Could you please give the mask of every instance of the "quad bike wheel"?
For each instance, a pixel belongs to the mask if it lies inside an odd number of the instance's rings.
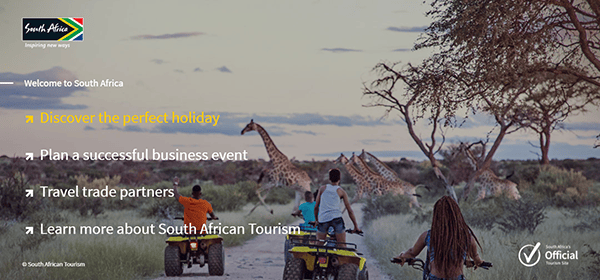
[[[223,249],[222,244],[218,243],[210,246],[208,250],[208,265],[209,275],[215,275],[222,276],[224,273],[225,262],[224,259],[224,253]]]
[[[340,280],[354,280],[358,279],[359,269],[357,265],[355,264],[347,263],[340,266],[337,279]]]
[[[367,264],[365,263],[363,267],[363,270],[359,272],[358,276],[358,280],[366,280],[370,279],[368,277],[368,273]]]
[[[180,261],[180,252],[178,246],[167,246],[165,249],[164,258],[164,262],[165,272],[166,276],[180,276],[183,272],[183,265]]]
[[[284,280],[301,280],[304,278],[305,262],[303,259],[293,258],[293,257],[288,261],[286,262],[284,270],[283,279]]]
[[[288,251],[292,248],[291,245],[291,241],[290,239],[286,239],[284,246],[284,260],[286,264],[291,258],[293,258],[292,254],[289,252]]]

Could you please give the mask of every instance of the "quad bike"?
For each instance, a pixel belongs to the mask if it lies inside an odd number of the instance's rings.
[[[299,224],[300,232],[298,233],[291,233],[286,235],[286,239],[284,245],[284,259],[286,263],[292,258],[293,258],[291,252],[288,251],[293,248],[297,244],[306,243],[310,240],[316,240],[316,227],[312,226],[307,226],[302,223]],[[296,217],[302,218],[302,214],[295,215],[291,214]]]
[[[309,242],[295,244],[295,246],[288,251],[293,255],[286,264],[284,269],[283,280],[299,280],[303,279],[322,280],[353,280],[357,279],[362,280],[368,280],[368,272],[365,258],[360,257],[360,253],[356,252],[357,244],[349,243],[336,242],[335,235],[330,234],[329,239],[322,244],[315,238],[309,238]],[[349,233],[356,233],[351,230],[345,230]],[[344,244],[347,247],[336,247]],[[362,236],[362,232],[357,234]]]
[[[189,269],[194,264],[199,264],[201,268],[208,262],[208,267],[209,275],[216,275],[220,276],[224,274],[224,270],[225,262],[223,246],[223,238],[218,235],[207,233],[208,234],[186,235],[170,235],[166,241],[168,245],[165,249],[164,260],[165,274],[168,276],[180,276],[183,272],[183,265],[186,264]],[[184,218],[178,217],[175,219],[182,219]],[[207,220],[212,220],[212,218],[207,218]]]
[[[423,279],[426,279],[427,275],[429,275],[429,264],[428,260],[424,262],[424,261],[418,258],[392,258],[391,263],[402,264],[406,263],[416,269],[424,272]],[[493,266],[493,264],[489,262],[484,262],[477,266],[476,266],[487,270]],[[474,267],[476,263],[472,260],[465,260],[464,265],[468,268]]]

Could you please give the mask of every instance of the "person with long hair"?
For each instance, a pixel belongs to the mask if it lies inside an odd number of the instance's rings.
[[[457,203],[449,196],[444,196],[435,203],[433,214],[431,229],[422,233],[417,240],[414,246],[401,254],[396,258],[404,260],[417,257],[426,245],[428,247],[423,279],[435,280],[442,279],[451,279],[464,280],[463,269],[463,264],[468,257],[473,260],[476,267],[483,263],[478,254],[477,246],[481,247],[478,240],[472,230],[465,222],[463,216]]]

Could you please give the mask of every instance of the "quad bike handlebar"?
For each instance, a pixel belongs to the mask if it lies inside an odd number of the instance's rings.
[[[362,230],[350,229],[346,229],[345,232],[348,233],[352,234],[356,234],[360,236],[364,236],[364,232]],[[314,221],[312,221],[308,223],[308,224],[314,227],[318,226],[316,225],[318,224]]]
[[[425,264],[424,261],[418,258],[391,258],[390,262],[403,265],[402,264],[406,263],[416,269],[423,270]],[[475,266],[475,262],[472,260],[465,260],[464,265],[468,268],[473,267],[477,268],[480,267],[486,270],[494,266],[491,262],[482,262],[479,266]]]
[[[218,217],[214,219],[211,217],[207,217],[207,221],[215,220],[219,220],[219,219]],[[184,220],[184,218],[182,217],[176,217],[173,219],[180,220]]]

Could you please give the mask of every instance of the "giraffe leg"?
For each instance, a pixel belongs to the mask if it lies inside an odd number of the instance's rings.
[[[480,200],[485,198],[487,193],[486,188],[484,186],[480,186],[480,191],[479,189],[478,195],[476,201]]]
[[[271,184],[268,185],[268,186],[263,189],[262,187],[258,188],[256,191],[256,193],[259,199],[259,201],[254,207],[247,215],[249,215],[257,208],[259,204],[261,204],[272,214],[273,214],[273,210],[270,208],[269,207],[264,200],[268,194],[268,192],[275,186]],[[262,191],[266,191],[265,197],[264,198],[261,194]]]
[[[299,208],[300,202],[302,198],[303,194],[299,191],[295,191],[295,198],[294,211],[298,210]]]

